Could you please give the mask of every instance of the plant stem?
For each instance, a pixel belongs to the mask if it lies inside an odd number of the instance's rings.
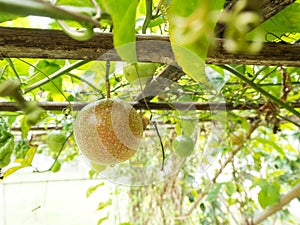
[[[27,1],[19,0],[12,1],[10,0],[0,0],[0,11],[6,13],[12,13],[17,15],[24,16],[32,15],[49,17],[57,19],[68,20],[74,20],[80,22],[86,22],[92,24],[97,27],[99,27],[100,23],[92,18],[84,14],[65,10],[65,9],[58,6],[53,5],[48,2],[40,0],[25,0]]]
[[[250,80],[245,77],[245,76],[235,69],[230,66],[226,65],[220,65],[218,66],[230,72],[237,77],[242,80],[247,84],[254,89],[259,92],[270,100],[277,104],[283,108],[284,108],[299,118],[300,118],[300,112],[299,112],[286,103],[283,102],[279,99],[270,94],[259,86],[254,83]]]

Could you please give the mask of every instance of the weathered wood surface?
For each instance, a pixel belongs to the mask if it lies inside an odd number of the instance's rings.
[[[57,30],[24,29],[20,28],[2,28],[0,30],[0,58],[41,58],[64,59],[108,60],[115,61],[120,59],[113,47],[113,35],[109,33],[97,33],[91,40],[84,42],[76,41],[70,38],[61,31]],[[300,44],[271,43],[265,43],[260,53],[255,55],[243,54],[232,54],[224,51],[222,39],[217,39],[217,47],[213,50],[209,52],[206,63],[211,64],[238,64],[261,65],[293,66],[297,67],[300,66]],[[142,62],[157,62],[171,64],[175,63],[173,54],[168,36],[137,35],[137,50],[138,60]]]

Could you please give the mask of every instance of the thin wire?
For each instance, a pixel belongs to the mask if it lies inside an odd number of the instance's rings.
[[[41,171],[36,168],[35,167],[35,171],[33,172],[42,173],[51,171],[61,154],[66,144],[73,134],[73,130],[66,138],[62,144],[56,156],[55,157],[54,161],[49,169]]]
[[[164,169],[165,155],[165,150],[163,145],[161,136],[158,129],[157,125],[155,121],[152,121],[153,114],[150,107],[149,106],[144,93],[144,89],[142,85],[140,76],[137,68],[137,64],[135,64],[135,68],[137,76],[138,76],[138,80],[141,91],[142,97],[144,102],[147,109],[150,113],[150,117],[149,120],[151,124],[155,127],[155,130],[158,136],[160,142],[162,154],[162,164],[161,171],[165,170]]]
[[[3,212],[3,225],[6,225],[7,224],[7,220],[6,218],[7,216],[6,203],[7,205],[6,200],[7,202],[5,187],[6,189],[6,183],[3,183],[2,193],[3,197],[2,195],[3,199],[3,205],[2,203],[3,209],[2,208]]]
[[[69,104],[70,106],[71,104],[71,103],[64,93],[63,92],[56,84],[53,80],[54,79],[50,79],[49,75],[48,75],[41,70],[41,69],[34,65],[20,58],[17,58],[17,59],[26,64],[34,68],[35,69],[48,79],[52,84],[64,98]]]
[[[162,142],[162,141],[157,125],[156,121],[154,121],[152,122],[155,128],[157,134],[159,138],[162,151],[162,157],[163,155],[162,164],[161,170],[164,171],[165,154],[164,146]]]

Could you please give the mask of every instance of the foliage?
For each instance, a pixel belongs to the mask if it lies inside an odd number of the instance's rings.
[[[59,0],[55,7],[48,4],[40,8],[32,9],[33,5],[27,5],[22,1],[12,1],[23,8],[13,14],[11,10],[0,9],[1,26],[24,27],[32,28],[32,18],[27,15],[41,15],[41,9],[46,10],[45,16],[54,18],[47,23],[48,29],[57,29],[59,26],[54,19],[64,19],[71,28],[78,26],[74,21],[84,25],[101,25],[101,32],[114,32],[114,45],[122,60],[131,63],[137,63],[135,41],[136,34],[169,35],[177,62],[186,74],[151,99],[151,103],[210,103],[211,110],[206,110],[200,113],[191,105],[185,110],[138,110],[146,119],[145,141],[139,154],[127,163],[133,166],[149,168],[153,165],[160,165],[162,160],[161,143],[164,147],[166,160],[172,160],[173,144],[177,136],[184,134],[192,138],[195,145],[193,153],[186,159],[183,167],[167,179],[153,182],[145,186],[118,186],[107,196],[97,196],[97,191],[107,186],[102,182],[86,191],[86,198],[101,198],[96,209],[102,213],[97,224],[103,224],[110,218],[114,218],[113,210],[117,203],[113,197],[119,195],[126,196],[126,207],[119,207],[128,213],[121,224],[250,224],[258,212],[278,203],[281,197],[299,183],[300,165],[299,155],[300,133],[299,111],[292,106],[299,104],[300,86],[300,69],[290,67],[253,65],[205,65],[205,60],[209,47],[213,46],[214,28],[221,10],[228,1],[218,0],[170,1],[166,0],[144,1],[93,1],[98,3],[103,12],[100,22],[95,17],[98,9],[89,1]],[[7,81],[17,81],[20,86],[20,92],[26,101],[53,104],[68,103],[64,110],[52,110],[38,111],[37,104],[30,110],[23,105],[16,111],[2,111],[0,119],[0,172],[5,178],[26,167],[32,167],[35,172],[39,173],[47,171],[58,172],[63,170],[63,164],[75,161],[80,154],[75,144],[72,129],[74,119],[77,113],[71,104],[94,101],[105,98],[108,92],[112,97],[134,102],[148,82],[128,82],[122,68],[127,64],[120,62],[87,61],[83,60],[25,59],[23,58],[0,60],[0,85]],[[249,33],[250,28],[236,38],[238,26],[231,21],[237,22],[242,10],[235,9],[234,14],[226,15],[223,21],[230,26],[224,35],[244,50],[249,50],[248,41],[256,39],[259,31],[272,36],[271,41],[284,41],[290,44],[297,42],[299,38],[299,2],[296,2]],[[282,210],[266,220],[265,224],[270,224],[277,219],[286,224],[294,218],[286,211]],[[54,151],[47,143],[49,132],[62,134],[59,139],[59,146]],[[230,110],[219,112],[213,110],[213,106],[224,102],[234,108],[240,107],[246,110]],[[50,163],[48,168],[40,168],[35,159],[38,154],[45,156]],[[11,102],[15,96],[1,94],[1,102]],[[153,64],[156,69],[153,75],[158,74],[168,66]],[[105,173],[90,170],[90,178],[100,177]],[[28,123],[28,117],[32,111],[39,119],[33,118],[33,123]],[[35,135],[30,132],[33,128],[42,131],[42,135]],[[5,3],[12,7],[10,1],[0,1],[0,6]],[[120,169],[120,174],[128,172],[125,166]],[[155,131],[157,126],[161,136],[160,140]],[[62,4],[66,11],[57,11]],[[149,177],[137,178],[146,180],[152,178],[148,172]],[[106,90],[108,81],[110,85],[110,91]]]
[[[11,154],[13,153],[14,145],[14,140],[13,136],[10,132],[8,126],[5,121],[1,118],[0,125],[0,148],[0,167],[3,168],[7,166],[10,162]]]

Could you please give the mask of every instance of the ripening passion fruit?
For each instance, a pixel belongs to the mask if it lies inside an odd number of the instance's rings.
[[[143,135],[143,124],[141,116],[137,112],[130,104],[118,99],[106,99],[104,100],[100,100],[86,105],[78,114],[73,127],[76,143],[85,158],[91,162],[104,165],[110,165],[122,162],[127,160],[135,154],[139,146],[139,144]]]

